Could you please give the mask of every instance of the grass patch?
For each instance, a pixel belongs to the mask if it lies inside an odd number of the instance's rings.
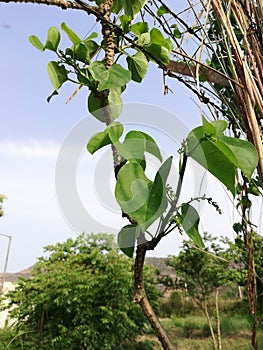
[[[173,314],[171,318],[166,318],[161,320],[163,326],[171,340],[178,350],[213,350],[213,343],[208,326],[204,317],[192,315],[189,315],[185,317],[175,317]],[[227,316],[225,315],[221,317],[222,347],[225,350],[253,350],[251,343],[251,320],[246,316],[237,315],[235,316]],[[162,349],[152,331],[149,327],[147,334],[143,338],[157,342],[153,350],[160,350]],[[261,330],[258,334],[258,339],[259,349],[263,349],[263,333]]]

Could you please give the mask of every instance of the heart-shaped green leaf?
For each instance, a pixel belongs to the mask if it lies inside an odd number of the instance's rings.
[[[139,223],[144,222],[145,215],[149,194],[151,189],[152,183],[146,176],[141,166],[137,163],[126,163],[121,169],[118,174],[118,179],[116,183],[115,196],[120,206],[125,213],[132,214],[131,216]]]
[[[88,49],[85,44],[81,42],[82,43],[77,44],[74,51],[75,57],[75,59],[84,63],[90,64],[90,57]]]
[[[90,153],[93,154],[99,149],[111,143],[111,141],[109,137],[107,130],[100,132],[94,134],[90,139],[87,145],[87,148]]]
[[[122,135],[124,130],[123,125],[119,122],[112,122],[107,128],[108,133],[112,143],[115,143],[119,141],[119,139]]]
[[[48,72],[52,85],[55,90],[58,90],[65,81],[67,81],[67,72],[64,66],[65,65],[60,65],[56,62],[55,61],[51,61],[48,65]]]
[[[111,68],[105,71],[103,75],[99,78],[99,82],[98,91],[102,91],[106,89],[116,88],[124,86],[127,83],[131,80],[131,72],[128,70],[124,69],[121,65],[117,64],[114,64]]]
[[[148,61],[146,57],[143,53],[139,51],[133,56],[131,56],[127,57],[127,61],[130,72],[131,70],[131,74],[132,80],[133,80],[140,83],[146,74],[147,73],[148,65]]]
[[[142,167],[137,163],[128,163],[123,166],[119,172],[115,190],[115,196],[120,206],[124,212],[129,214],[134,220],[136,220],[143,232],[157,219],[159,218],[166,209],[167,205],[167,200],[165,186],[172,162],[172,158],[170,156],[162,165],[157,173],[153,182],[148,179],[145,174]]]
[[[151,53],[154,57],[155,58],[160,61],[165,65],[169,64],[170,60],[170,52],[173,47],[171,42],[169,39],[165,39],[162,34],[157,28],[153,28],[150,32],[150,40],[147,44],[147,42],[143,45],[146,50]],[[138,40],[143,40],[141,38],[142,36]],[[144,35],[149,33],[144,33],[146,34],[141,34]]]
[[[202,116],[203,128],[204,136],[208,135],[211,136],[215,136],[216,134],[216,128],[212,125],[214,124],[210,123]]]
[[[121,230],[118,235],[118,243],[119,247],[128,257],[132,258],[133,256],[136,239],[138,228],[136,225],[125,225]]]
[[[149,29],[148,28],[148,23],[146,22],[138,22],[136,23],[131,26],[131,30],[134,34],[138,36],[144,33],[147,33]]]
[[[101,102],[98,95],[92,91],[91,92],[88,98],[88,109],[89,111],[95,118],[104,123],[106,123],[105,115],[106,111],[105,107],[101,107]],[[110,89],[108,99],[110,109],[112,116],[114,119],[118,118],[122,111],[122,102],[120,94],[121,94],[121,89],[119,88],[113,88],[115,89]]]
[[[235,138],[224,136],[223,132],[226,128],[227,124],[223,121],[217,121],[209,123],[205,120],[204,126],[196,128],[190,132],[187,138],[188,156],[190,156],[210,172],[217,178],[235,195],[235,172],[236,168],[240,168],[249,179],[258,163],[258,155],[253,145],[246,141]]]
[[[162,6],[160,6],[157,11],[157,16],[159,16],[159,17],[167,13],[169,13],[169,12],[166,7]]]
[[[107,145],[117,141],[121,136],[123,132],[123,126],[121,123],[117,122],[113,122],[103,131],[95,134],[91,137],[87,145],[87,148],[90,153],[93,154],[98,150],[103,147]]]
[[[131,17],[133,19],[141,10],[146,2],[146,0],[123,0],[122,3],[122,4],[124,11],[125,15],[127,15]]]
[[[51,27],[48,31],[47,39],[46,41],[45,48],[50,50],[56,52],[60,41],[60,33],[56,27]]]
[[[199,247],[204,247],[204,244],[201,236],[198,229],[200,218],[198,213],[194,207],[187,203],[184,203],[181,207],[181,216],[180,218],[181,224],[183,228],[189,237],[193,240],[194,244],[198,246]]]
[[[162,161],[162,157],[158,146],[152,137],[145,133],[140,131],[133,130],[128,132],[122,144],[119,142],[115,144],[117,148],[124,158],[128,160],[136,160],[140,163],[144,157],[144,153],[147,152],[153,155]]]

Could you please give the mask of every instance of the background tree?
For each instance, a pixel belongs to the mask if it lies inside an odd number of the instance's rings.
[[[203,251],[194,246],[191,241],[185,241],[179,255],[168,259],[167,264],[174,267],[176,276],[175,288],[182,290],[191,296],[196,303],[204,313],[208,323],[211,335],[213,339],[215,349],[222,349],[221,340],[219,309],[219,288],[225,286],[229,283],[229,271],[228,273],[229,262],[225,259],[222,248],[216,243],[216,239],[206,233],[204,235],[204,240],[207,244],[207,248]],[[212,315],[216,313],[217,325],[217,337],[214,333],[212,321]],[[211,306],[211,295],[214,299],[214,304]]]
[[[10,316],[14,322],[13,329],[13,338],[9,339],[8,349],[17,349],[21,347],[25,349],[85,349],[89,350],[104,349],[148,349],[147,344],[140,343],[136,344],[136,338],[144,332],[145,319],[138,305],[132,302],[133,289],[132,282],[132,261],[119,253],[113,242],[113,237],[106,234],[90,235],[83,234],[76,239],[68,239],[66,242],[48,246],[44,248],[45,256],[41,257],[35,265],[30,279],[21,279],[16,289],[7,295],[8,307],[12,308]],[[158,292],[153,282],[152,274],[147,268],[146,275],[146,285],[153,302],[156,306]]]
[[[5,195],[1,195],[0,193],[0,217],[4,215],[4,212],[2,206],[3,201],[7,198],[6,197]]]

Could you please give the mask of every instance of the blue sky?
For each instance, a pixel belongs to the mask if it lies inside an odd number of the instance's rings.
[[[0,5],[0,27],[1,47],[0,66],[1,84],[0,181],[1,185],[0,192],[6,194],[8,198],[4,205],[5,215],[0,222],[0,233],[12,235],[12,245],[8,271],[18,271],[33,264],[38,256],[42,255],[42,246],[77,236],[76,229],[64,217],[56,194],[55,173],[57,158],[63,142],[74,128],[78,128],[82,119],[88,116],[86,105],[87,91],[83,88],[69,104],[64,104],[76,87],[68,83],[61,90],[60,94],[48,104],[45,98],[53,91],[47,72],[47,63],[55,57],[49,52],[41,53],[29,44],[28,37],[33,34],[45,41],[47,31],[50,26],[58,26],[64,21],[82,37],[93,31],[99,30],[99,25],[90,17],[80,11],[66,11],[46,6],[9,3]],[[165,130],[178,137],[176,120],[186,124],[186,128],[190,129],[200,124],[200,112],[193,100],[193,96],[179,83],[174,80],[168,83],[174,94],[163,95],[162,76],[161,72],[151,64],[143,84],[130,83],[123,97],[124,104],[132,102],[137,104],[156,105],[177,116],[174,120],[164,113],[163,120],[147,119],[147,109],[141,108],[142,115],[133,115],[131,121],[137,129],[140,121],[144,123],[143,128],[147,128],[147,122],[153,126],[158,125],[157,139],[161,143],[163,152],[169,154],[170,150],[176,156],[175,143],[169,143]],[[97,157],[91,159],[86,152],[81,155],[76,170],[76,186],[81,200],[88,211],[92,211],[97,221],[109,222],[104,227],[112,226],[112,233],[127,223],[119,217],[118,209],[109,198],[112,209],[107,214],[107,204],[103,204],[103,212],[100,201],[102,196],[103,175],[99,181],[98,169],[102,169],[101,176],[105,168],[106,183],[112,194],[114,180],[111,171],[111,162],[107,165],[105,153],[101,152]],[[203,207],[202,229],[207,230],[211,233],[233,236],[230,223],[235,211],[221,186],[209,176],[207,194],[212,193],[221,206],[226,209],[220,218],[211,208]],[[163,242],[153,255],[163,256],[177,253],[182,238],[174,234]],[[91,117],[87,125],[87,141],[93,130],[103,130],[103,125]],[[0,270],[2,270],[8,240],[0,236]],[[190,169],[185,185],[185,191],[188,196],[195,174],[194,166]],[[95,192],[90,191],[94,185],[94,175],[99,182]],[[94,233],[102,228],[99,223],[90,228]]]

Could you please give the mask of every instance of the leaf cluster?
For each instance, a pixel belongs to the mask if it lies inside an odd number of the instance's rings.
[[[16,289],[8,294],[9,305],[6,307],[11,307],[10,316],[15,322],[13,327],[18,337],[13,340],[9,348],[17,349],[22,342],[24,348],[37,349],[120,349],[131,346],[139,334],[143,333],[145,320],[138,306],[133,303],[132,268],[132,262],[119,253],[114,245],[112,236],[106,235],[83,235],[74,240],[70,239],[63,243],[48,246],[44,249],[48,257],[41,257],[33,269],[32,278],[20,280]],[[146,284],[152,298],[156,302],[158,293],[153,283],[151,272],[146,270]]]

